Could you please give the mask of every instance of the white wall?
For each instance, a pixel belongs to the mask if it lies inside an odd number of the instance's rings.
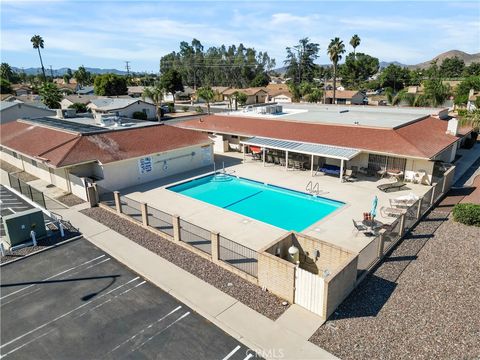
[[[434,164],[434,162],[429,160],[417,159],[407,158],[407,160],[405,170],[405,178],[408,179],[412,179],[414,176],[416,172],[427,171],[428,183],[431,183]]]
[[[74,175],[70,173],[69,176],[71,189],[71,193],[82,199],[86,201],[88,201],[84,179],[81,178]]]
[[[457,148],[456,143],[455,143],[444,150],[435,157],[435,160],[446,162],[453,162],[453,161],[455,158]]]
[[[272,102],[283,103],[290,103],[292,102],[292,98],[285,95],[276,95],[278,96],[271,97],[270,101]]]
[[[29,119],[36,118],[46,116],[55,116],[56,114],[55,110],[44,109],[33,106],[28,105],[21,103],[17,103],[16,105],[5,109],[1,109],[1,123],[5,123],[16,120],[22,118]]]
[[[155,105],[140,101],[140,100],[122,109],[112,110],[108,112],[114,113],[118,113],[118,116],[132,118],[134,112],[142,112],[145,108],[147,111],[147,119],[156,119],[156,109]],[[92,112],[97,114],[97,110],[92,106]],[[98,113],[104,113],[103,111]]]
[[[63,99],[62,99],[60,103],[61,107],[61,109],[68,109],[69,106],[74,104],[73,103],[73,102],[65,98]]]
[[[191,170],[197,168],[207,166],[213,164],[213,146],[210,144],[204,147],[200,146],[195,146],[152,155],[152,171],[144,174],[140,173],[139,162],[140,158],[137,158],[105,164],[101,164],[96,167],[95,172],[98,177],[103,177],[104,179],[96,182],[101,187],[113,191],[140,184]],[[196,154],[191,155],[192,151]]]

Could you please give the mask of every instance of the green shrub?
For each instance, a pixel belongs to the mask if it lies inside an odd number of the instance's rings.
[[[134,119],[143,120],[147,120],[147,114],[141,111],[138,111],[134,112],[132,116]]]
[[[203,113],[203,108],[199,106],[198,105],[195,109],[196,112],[199,113]]]
[[[480,227],[480,204],[462,203],[463,204],[458,204],[454,206],[453,211],[453,216],[455,221],[462,223],[466,225],[471,225]]]
[[[189,111],[189,107],[187,106],[182,106],[182,110],[185,112]]]
[[[169,113],[175,113],[175,108],[174,103],[170,102],[166,104],[168,107]]]
[[[88,110],[86,105],[82,103],[74,103],[67,108],[71,109],[75,109],[77,112],[78,113],[86,113]]]

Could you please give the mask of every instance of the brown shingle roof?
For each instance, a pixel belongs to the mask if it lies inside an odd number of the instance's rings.
[[[189,146],[204,144],[211,142],[206,134],[167,125],[159,125],[123,130],[118,130],[97,134],[77,134],[25,122],[18,121],[0,125],[1,145],[31,157],[35,157],[43,159],[55,167],[62,167],[79,163],[98,160],[101,164],[163,152]]]
[[[258,136],[289,140],[355,148],[370,151],[423,158],[431,158],[447,146],[455,142],[458,138],[454,136],[446,134],[447,121],[430,117],[397,129],[325,124],[317,124],[286,121],[212,115],[201,118],[202,120],[192,120],[176,124],[176,126],[199,130],[248,136]]]
[[[343,91],[337,90],[335,94],[336,99],[350,99],[359,93],[358,91],[353,91],[345,90]],[[333,98],[333,90],[327,90],[325,93],[325,97],[328,98]]]
[[[254,88],[234,89],[229,89],[224,91],[223,94],[228,96],[233,94],[238,91],[239,92],[244,93],[249,96],[255,95],[260,92],[265,92],[266,94],[266,89],[261,87],[256,87]]]

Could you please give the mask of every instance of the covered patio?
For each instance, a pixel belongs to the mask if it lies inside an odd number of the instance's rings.
[[[273,163],[282,166],[287,170],[291,168],[299,170],[310,170],[311,176],[315,176],[319,172],[339,176],[340,181],[343,181],[345,162],[352,159],[362,152],[358,149],[327,145],[282,140],[260,137],[253,137],[239,142],[243,145],[243,155],[245,160],[246,154],[251,152],[253,159],[262,160],[264,167],[266,163]],[[334,159],[340,162],[340,166],[326,163],[326,159]]]

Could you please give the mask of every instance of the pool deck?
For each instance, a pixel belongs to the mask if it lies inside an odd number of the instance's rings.
[[[361,220],[364,212],[370,212],[374,195],[378,195],[377,220],[389,224],[395,219],[382,217],[379,210],[382,206],[389,207],[389,199],[412,193],[421,196],[429,190],[429,186],[408,183],[406,190],[388,193],[381,192],[376,188],[379,184],[392,182],[391,179],[364,178],[354,182],[341,183],[338,177],[318,175],[312,178],[309,171],[287,170],[283,167],[268,164],[264,167],[261,162],[249,160],[242,164],[243,155],[238,153],[228,153],[228,155],[215,155],[217,169],[224,161],[227,172],[238,176],[303,192],[309,181],[318,182],[320,190],[325,191],[324,197],[344,202],[343,207],[305,229],[302,233],[339,246],[351,251],[359,252],[374,239],[355,232],[351,219]],[[167,190],[165,187],[206,174],[214,169],[203,168],[186,173],[121,190],[121,194],[141,202],[145,202],[156,208],[178,216],[208,230],[215,231],[232,240],[256,250],[260,249],[285,234],[285,230],[273,226],[186,196]]]

